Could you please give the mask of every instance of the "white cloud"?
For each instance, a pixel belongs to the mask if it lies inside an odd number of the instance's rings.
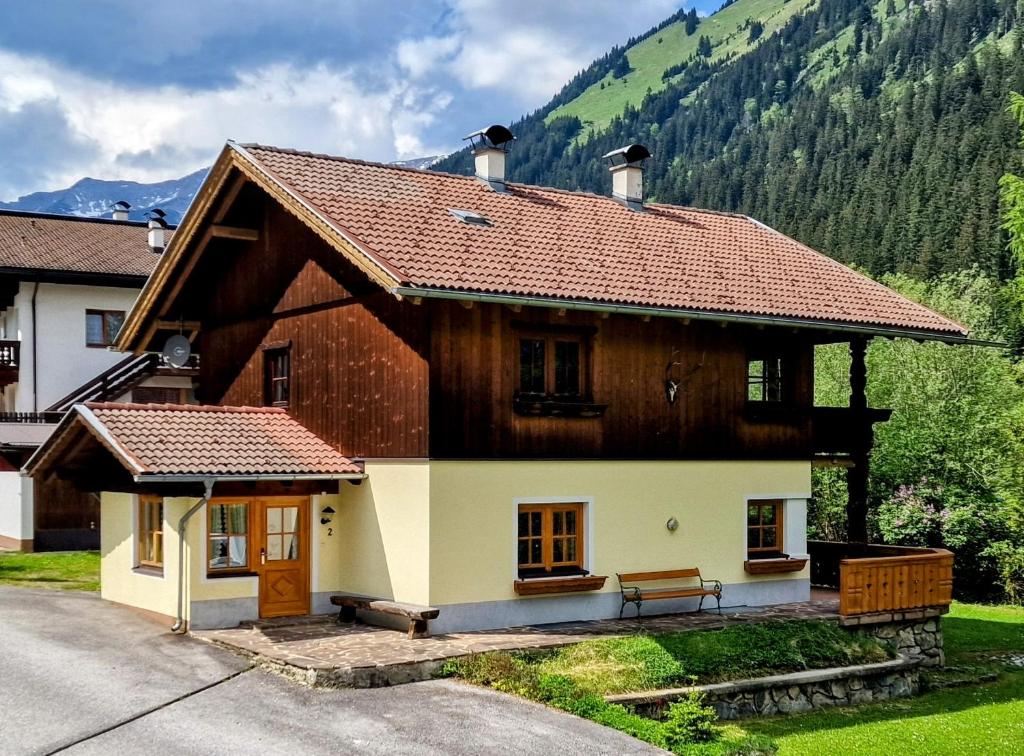
[[[453,0],[447,34],[402,41],[397,47],[396,60],[413,80],[443,71],[467,89],[494,89],[513,96],[527,110],[540,106],[563,86],[570,78],[616,43],[624,43],[629,35],[643,32],[678,9],[678,0],[654,0],[626,5],[612,0],[563,0],[557,3],[539,2],[508,2],[504,0]]]
[[[63,117],[70,141],[92,147],[65,161],[35,154],[40,170],[29,186],[23,171],[0,176],[0,196],[13,196],[30,190],[68,185],[84,175],[151,181],[176,177],[208,164],[227,138],[382,160],[416,156],[423,145],[418,136],[451,101],[451,96],[428,87],[409,86],[388,79],[371,83],[351,70],[332,68],[323,64],[303,69],[281,62],[236,75],[230,84],[214,89],[190,91],[173,85],[146,88],[90,78],[38,58],[24,57],[0,50],[0,122],[13,119],[28,107],[46,103]]]

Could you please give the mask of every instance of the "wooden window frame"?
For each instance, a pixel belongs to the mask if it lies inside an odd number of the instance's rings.
[[[292,373],[291,346],[290,342],[268,344],[263,347],[264,373],[264,405],[269,406],[287,408],[290,404],[292,392]],[[285,371],[283,375],[278,375],[275,371],[280,359],[284,360]],[[276,390],[279,385],[283,387],[283,399],[276,399]]]
[[[589,402],[591,395],[590,379],[591,335],[584,330],[522,329],[515,332],[516,359],[516,387],[515,398],[546,400],[566,402]],[[524,390],[522,378],[522,345],[523,341],[540,341],[544,343],[544,388],[542,392]],[[560,341],[579,344],[578,383],[576,392],[557,392],[556,357],[557,345]]]
[[[163,571],[164,524],[163,519],[163,499],[157,496],[139,495],[137,506],[136,567]],[[156,507],[155,518],[152,509]],[[155,558],[156,554],[160,554],[160,559]]]
[[[745,520],[747,531],[747,556],[762,554],[782,554],[784,547],[784,502],[780,499],[751,499],[746,502]],[[772,546],[763,546],[764,540],[764,530],[775,529],[776,543]],[[764,509],[767,505],[774,508],[774,525],[764,525]],[[749,519],[749,511],[752,506],[758,506],[758,525],[751,525]],[[757,541],[759,546],[752,546],[750,535],[751,530],[757,530],[759,534]]]
[[[112,316],[119,316],[121,320],[121,325],[118,329],[118,332],[123,325],[126,317],[126,312],[121,310],[86,309],[86,346],[90,348],[105,348],[112,345],[116,339],[117,331],[112,335],[109,341],[106,341],[108,334],[108,319]],[[98,316],[101,318],[102,340],[99,342],[93,342],[89,340],[88,320],[90,316]]]
[[[246,575],[252,572],[252,564],[253,528],[255,520],[253,501],[246,499],[227,499],[221,500],[213,499],[208,502],[206,521],[207,526],[206,539],[206,553],[205,557],[207,576],[232,575]],[[244,535],[246,542],[246,564],[238,566],[212,567],[210,563],[213,552],[212,542],[215,536],[227,536],[230,555],[230,537]],[[228,518],[228,530],[223,533],[219,532],[214,533],[212,519],[214,506],[246,506],[246,533],[241,533],[230,531],[230,518]]]
[[[586,575],[586,504],[582,502],[569,503],[521,503],[517,508],[516,550],[517,558],[517,573],[521,579],[552,577],[556,575]],[[539,537],[541,542],[541,563],[519,562],[518,554],[519,544],[523,541],[535,540]],[[556,512],[566,513],[571,512],[575,514],[576,524],[576,532],[572,535],[554,535],[554,516]],[[557,538],[566,541],[572,539],[576,541],[576,559],[554,562],[554,542]],[[539,512],[542,516],[540,536],[530,533],[523,537],[519,529],[519,517],[524,514],[528,515]]]

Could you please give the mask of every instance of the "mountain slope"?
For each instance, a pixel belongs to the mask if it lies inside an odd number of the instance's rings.
[[[999,225],[996,182],[1005,169],[1022,169],[1014,123],[1005,110],[1009,90],[1024,89],[1024,20],[1015,0],[931,0],[924,5],[899,1],[817,0],[740,57],[695,57],[660,91],[640,94],[603,128],[590,129],[573,111],[582,112],[581,87],[572,83],[546,107],[512,126],[517,138],[508,166],[512,180],[608,193],[611,183],[599,156],[633,141],[645,143],[654,154],[646,178],[649,199],[747,213],[841,260],[860,264],[874,273],[898,270],[924,276],[974,265],[1004,277],[1010,267]],[[469,172],[469,156],[462,151],[439,163],[437,169]],[[756,0],[737,0],[725,9],[747,18]],[[600,81],[602,59],[576,79]]]
[[[47,192],[38,192],[26,195],[13,202],[0,203],[0,209],[6,209],[90,217],[109,216],[113,203],[123,200],[131,204],[130,219],[140,221],[151,208],[158,207],[166,213],[168,223],[177,225],[206,175],[208,169],[202,169],[182,178],[150,184],[129,181],[103,180],[83,178],[67,189]]]

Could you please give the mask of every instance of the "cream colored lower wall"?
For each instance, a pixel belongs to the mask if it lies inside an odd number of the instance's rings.
[[[136,540],[137,498],[131,494],[104,492],[101,498],[100,514],[101,530],[101,596],[106,599],[173,617],[176,612],[177,559],[168,558],[178,553],[178,541],[176,532],[167,522],[175,523],[186,508],[186,500],[169,499],[164,502],[164,542],[165,560],[163,576],[156,576],[136,569]]]
[[[430,464],[427,460],[389,461],[368,460],[364,466],[368,477],[359,485],[343,484],[339,497],[334,497],[333,535],[327,536],[325,527],[319,526],[317,591],[340,591],[423,604],[429,600]]]
[[[748,575],[743,568],[746,546],[746,499],[751,498],[806,499],[811,491],[809,462],[745,462],[439,461],[430,463],[430,605],[519,600],[512,587],[516,576],[516,514],[519,501],[586,501],[588,570],[609,577],[603,592],[618,592],[615,573],[698,566],[704,576],[729,584],[808,577],[807,571],[759,578]],[[678,519],[679,529],[670,533],[665,524],[671,517]],[[805,510],[795,505],[794,514],[805,520]],[[789,524],[795,531],[804,528],[804,522]]]
[[[786,498],[786,529],[789,551],[804,531],[811,465],[798,462],[734,462],[434,461],[367,461],[367,479],[357,486],[343,482],[339,495],[313,496],[310,510],[312,611],[327,611],[326,596],[332,592],[346,592],[441,606],[514,602],[508,606],[527,607],[549,599],[519,599],[512,588],[516,575],[516,511],[521,501],[581,501],[587,504],[587,567],[592,573],[610,576],[602,594],[617,594],[616,572],[699,567],[704,575],[730,585],[764,583],[758,590],[769,604],[777,589],[779,577],[807,584],[808,572],[755,578],[743,572],[746,545],[745,508],[747,498]],[[198,499],[164,499],[165,566],[162,579],[135,569],[136,496],[104,492],[101,505],[102,597],[173,617],[176,611],[178,551],[176,525]],[[189,579],[184,598],[186,620],[195,615],[196,626],[227,626],[257,616],[257,577],[207,578],[205,568],[206,508],[191,518],[186,537],[186,568]],[[605,596],[596,614],[617,610],[618,597]],[[331,506],[331,523],[320,524],[322,509]],[[674,533],[665,527],[673,516],[680,524]],[[487,627],[486,616],[476,616],[472,623]],[[530,619],[526,608],[517,621]]]

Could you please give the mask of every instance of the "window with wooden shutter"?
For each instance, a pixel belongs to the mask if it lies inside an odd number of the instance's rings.
[[[580,503],[562,504],[523,504],[518,507],[518,565],[520,578],[580,574],[584,572],[584,504]]]
[[[747,502],[747,548],[749,558],[768,557],[783,553],[783,504],[781,500],[752,500]]]
[[[137,529],[138,534],[137,547],[137,566],[163,570],[163,501],[160,497],[146,496],[140,496],[138,500]]]

